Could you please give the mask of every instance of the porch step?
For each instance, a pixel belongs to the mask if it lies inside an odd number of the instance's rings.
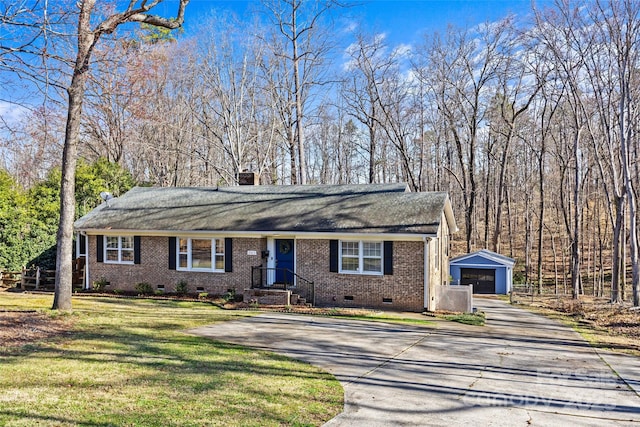
[[[290,304],[293,305],[305,305],[308,303],[307,302],[306,298],[300,297],[300,295],[295,293],[292,293],[290,299]]]
[[[250,289],[252,288],[245,289],[243,294],[244,302],[259,302],[260,304],[275,305],[308,305],[307,299],[302,297],[298,294],[278,289],[271,288],[267,289]]]

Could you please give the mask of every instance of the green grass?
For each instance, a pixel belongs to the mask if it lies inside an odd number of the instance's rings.
[[[485,315],[482,311],[477,313],[468,313],[445,315],[440,316],[447,320],[469,325],[480,326],[484,326],[486,319]]]
[[[213,425],[236,426],[305,426],[320,425],[342,411],[343,389],[334,377],[310,365],[271,353],[188,335],[181,331],[192,327],[235,319],[250,313],[224,311],[204,303],[110,298],[75,298],[71,318],[75,326],[69,336],[10,350],[0,348],[0,425],[13,426],[53,425],[58,426],[206,426]],[[0,297],[0,310],[44,309],[51,306],[52,298],[48,296],[3,293]]]

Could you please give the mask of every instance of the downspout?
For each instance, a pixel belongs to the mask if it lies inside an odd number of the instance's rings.
[[[431,239],[428,237],[423,237],[424,247],[424,305],[424,309],[429,312],[429,305],[430,295],[429,291],[430,281],[429,255],[429,244]]]

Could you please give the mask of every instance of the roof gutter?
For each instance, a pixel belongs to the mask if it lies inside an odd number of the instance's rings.
[[[327,232],[272,231],[232,231],[192,230],[188,231],[182,230],[143,230],[121,229],[78,229],[77,231],[90,235],[111,235],[132,236],[130,235],[155,237],[178,236],[190,237],[213,236],[260,238],[270,236],[278,236],[293,237],[301,239],[338,239],[342,238],[346,239],[361,238],[394,240],[413,241],[421,241],[427,238],[433,238],[437,236],[436,234],[424,233],[382,233],[352,232],[339,231]]]

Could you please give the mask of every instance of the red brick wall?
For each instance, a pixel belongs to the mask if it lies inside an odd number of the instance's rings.
[[[423,256],[424,244],[420,242],[407,242],[393,241],[393,275],[380,276],[332,273],[329,270],[329,240],[296,240],[297,272],[301,277],[315,282],[315,301],[317,306],[361,307],[411,311],[422,311],[424,307],[424,260]],[[388,303],[383,302],[383,298],[390,298],[392,302]],[[354,300],[346,300],[344,296],[352,296]]]
[[[137,283],[144,282],[150,283],[155,290],[158,285],[164,285],[165,292],[174,292],[176,284],[180,281],[186,281],[188,285],[188,291],[193,294],[198,287],[214,295],[222,295],[229,289],[233,289],[239,294],[251,285],[251,267],[261,265],[262,260],[260,256],[262,250],[266,250],[266,239],[256,238],[233,238],[233,261],[232,272],[223,273],[211,272],[193,272],[173,270],[168,269],[168,237],[141,237],[141,263],[136,265],[109,264],[96,262],[96,236],[89,236],[89,265],[90,283],[103,277],[110,282],[110,289],[117,289],[133,291]],[[257,251],[257,256],[247,254],[248,250]]]
[[[422,311],[424,307],[423,242],[393,242],[393,275],[380,276],[331,273],[329,269],[329,240],[296,240],[296,271],[298,275],[315,283],[315,303],[319,306],[358,307],[413,311]],[[187,282],[189,292],[195,292],[198,287],[214,295],[224,294],[228,289],[234,289],[239,294],[251,285],[251,267],[261,265],[260,252],[266,249],[266,238],[233,238],[233,272],[225,273],[177,271],[168,269],[168,237],[141,237],[141,264],[133,265],[96,263],[96,236],[89,236],[89,265],[90,283],[103,277],[110,282],[110,289],[133,291],[137,283],[148,282],[156,289],[158,285],[164,285],[165,292],[174,292],[176,284],[183,280]],[[248,255],[246,251],[256,251],[258,256]],[[301,296],[309,297],[300,285]],[[346,300],[344,296],[352,296],[353,300]],[[388,298],[392,302],[382,302]]]

